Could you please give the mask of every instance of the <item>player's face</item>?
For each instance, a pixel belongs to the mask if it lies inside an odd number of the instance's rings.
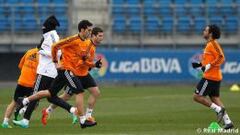
[[[95,38],[96,38],[96,42],[97,44],[101,43],[102,39],[103,41],[104,36],[103,32],[101,32],[97,34]]]
[[[92,31],[92,27],[88,27],[84,30],[83,34],[85,39],[89,38],[90,35]]]
[[[209,27],[208,26],[206,27],[205,28],[203,32],[203,38],[208,39],[210,35],[209,32]]]

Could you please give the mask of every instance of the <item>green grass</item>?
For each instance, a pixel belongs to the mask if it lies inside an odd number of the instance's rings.
[[[3,135],[47,135],[74,135],[78,134],[85,135],[158,135],[192,135],[197,134],[196,129],[199,128],[206,128],[213,121],[215,121],[216,117],[215,113],[211,110],[203,106],[192,101],[192,95],[194,86],[186,85],[188,86],[150,86],[140,87],[124,86],[101,87],[101,91],[102,97],[98,102],[95,110],[94,115],[98,123],[96,127],[81,129],[79,125],[71,125],[71,119],[68,113],[64,110],[59,108],[55,110],[51,117],[47,126],[42,126],[40,121],[42,108],[47,106],[48,104],[46,100],[41,101],[40,105],[37,110],[33,114],[32,118],[29,129],[22,129],[19,127],[15,127],[12,129],[4,129],[0,128],[0,134]],[[239,128],[240,123],[240,119],[239,115],[240,109],[239,105],[240,101],[240,92],[230,92],[227,87],[223,87],[221,91],[221,97],[225,105],[230,116],[234,123],[236,128]],[[3,119],[4,112],[8,104],[11,100],[12,95],[14,91],[13,88],[0,90],[0,115]],[[69,102],[73,105],[73,99]]]

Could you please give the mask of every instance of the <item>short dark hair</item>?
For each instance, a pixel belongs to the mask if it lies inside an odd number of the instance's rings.
[[[95,36],[99,33],[104,31],[99,27],[94,27],[92,30],[92,35],[96,35]]]
[[[220,29],[217,25],[213,24],[214,25],[208,25],[209,29],[209,33],[212,33],[212,38],[215,39],[219,39],[221,35],[221,33]]]
[[[86,20],[83,20],[79,22],[78,27],[79,33],[81,30],[82,29],[87,29],[87,27],[89,27],[93,25],[90,21]]]

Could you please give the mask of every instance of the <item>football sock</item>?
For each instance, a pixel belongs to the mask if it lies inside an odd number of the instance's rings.
[[[46,109],[46,111],[48,114],[52,113],[54,109],[53,109],[51,105]]]
[[[10,118],[4,118],[3,123],[8,123],[9,119]]]
[[[219,113],[221,109],[222,108],[214,103],[212,103],[210,107],[212,109],[216,112]]]
[[[84,115],[79,117],[80,119],[80,123],[83,124],[85,122],[86,118]]]
[[[70,109],[70,113],[75,114],[76,110],[76,108],[75,107],[71,107]]]
[[[22,102],[24,106],[28,104],[30,102],[28,98],[24,98]]]
[[[86,111],[86,118],[87,118],[91,117],[93,110],[94,109],[91,109],[87,108]]]
[[[223,117],[224,124],[227,125],[225,124],[230,124],[231,122],[231,121],[227,113],[225,113]]]

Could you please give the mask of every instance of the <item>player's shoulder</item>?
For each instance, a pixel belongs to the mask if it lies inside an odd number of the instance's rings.
[[[85,40],[85,43],[90,44],[91,42],[90,38],[89,38]]]
[[[78,38],[79,40],[79,38],[78,34],[77,34],[70,36],[63,39],[59,41],[59,44],[63,44],[73,42],[77,40]]]
[[[27,50],[26,54],[27,52],[27,54],[36,53],[38,52],[38,48],[34,48]]]

